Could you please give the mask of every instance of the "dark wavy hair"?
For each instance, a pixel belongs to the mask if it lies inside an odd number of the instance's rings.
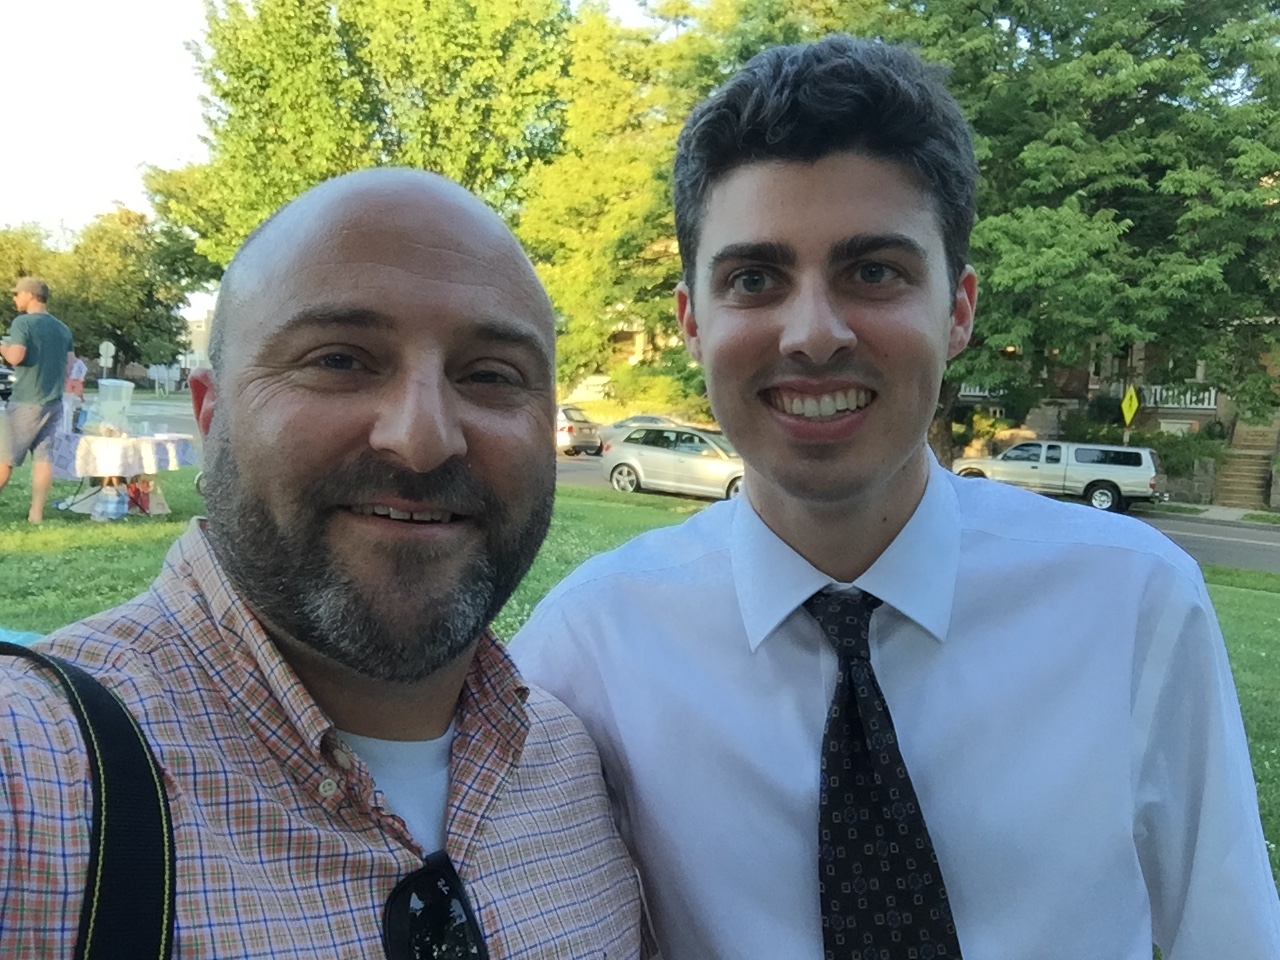
[[[693,289],[697,250],[708,196],[714,184],[741,165],[770,160],[813,162],[835,152],[850,151],[897,163],[910,172],[936,201],[951,283],[956,283],[967,262],[970,232],[974,221],[977,171],[970,128],[954,98],[945,87],[946,68],[928,64],[907,47],[834,34],[814,43],[774,47],[758,54],[692,112],[679,137],[674,168],[674,203],[676,228],[685,282]]]

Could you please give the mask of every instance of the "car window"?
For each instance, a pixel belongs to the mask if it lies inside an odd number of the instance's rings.
[[[560,411],[566,419],[577,422],[589,422],[589,418],[580,409],[571,407],[563,407]]]
[[[1062,447],[1058,444],[1050,444],[1046,446],[1045,459],[1045,463],[1057,464],[1062,462]]]
[[[645,446],[662,449],[673,449],[676,444],[676,435],[674,431],[649,428],[633,432],[626,441],[639,443]]]
[[[721,432],[708,430],[703,433],[711,443],[718,447],[729,456],[738,456],[736,449],[730,441]]]
[[[1037,443],[1022,443],[1011,448],[1002,455],[1001,459],[1010,462],[1039,462],[1041,458],[1041,445]]]
[[[1119,450],[1084,447],[1077,447],[1074,453],[1074,458],[1077,463],[1113,466],[1119,466],[1138,467],[1142,466],[1142,457],[1139,450]]]
[[[690,433],[682,432],[677,435],[675,448],[677,452],[699,456],[711,452],[711,446],[703,437]]]

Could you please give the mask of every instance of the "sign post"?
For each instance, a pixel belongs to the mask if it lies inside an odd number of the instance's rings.
[[[104,377],[108,375],[112,367],[112,362],[117,350],[110,340],[104,340],[99,345],[99,358]]]
[[[1140,405],[1139,396],[1134,386],[1130,384],[1121,401],[1121,410],[1125,423],[1124,442],[1127,446],[1130,438],[1130,426]]]

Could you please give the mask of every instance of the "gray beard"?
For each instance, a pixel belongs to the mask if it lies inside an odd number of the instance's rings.
[[[528,517],[512,518],[509,508],[460,461],[450,460],[429,474],[414,474],[377,461],[363,462],[317,479],[295,497],[293,514],[284,524],[275,520],[265,503],[244,486],[224,431],[215,427],[207,439],[204,485],[208,519],[207,535],[217,558],[241,597],[255,614],[322,655],[369,679],[401,683],[420,682],[463,655],[505,604],[533,562],[549,526],[554,498],[555,467],[527,477],[536,486]],[[326,504],[374,499],[377,494],[438,501],[483,525],[484,551],[444,592],[435,590],[433,567],[443,554],[434,548],[409,544],[387,545],[394,575],[383,588],[396,598],[409,598],[411,615],[391,614],[337,563],[325,540],[329,519],[337,509]]]

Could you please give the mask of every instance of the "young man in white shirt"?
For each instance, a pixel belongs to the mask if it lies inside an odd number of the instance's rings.
[[[685,268],[676,307],[689,350],[704,367],[714,414],[747,463],[743,497],[712,506],[679,527],[652,532],[583,565],[543,601],[511,646],[523,672],[570,704],[598,743],[622,828],[639,861],[665,960],[965,957],[989,960],[1096,957],[1149,960],[1153,941],[1167,960],[1280,957],[1280,914],[1261,829],[1247,746],[1220,632],[1196,563],[1146,525],[983,481],[961,480],[939,466],[925,443],[945,366],[970,341],[978,287],[967,257],[977,171],[968,126],[935,71],[905,49],[833,36],[815,45],[766,50],[694,111],[681,136],[675,167],[676,224]],[[863,660],[855,664],[812,603],[861,604]],[[847,749],[881,758],[849,789]],[[840,743],[834,733],[856,699],[859,726]]]

